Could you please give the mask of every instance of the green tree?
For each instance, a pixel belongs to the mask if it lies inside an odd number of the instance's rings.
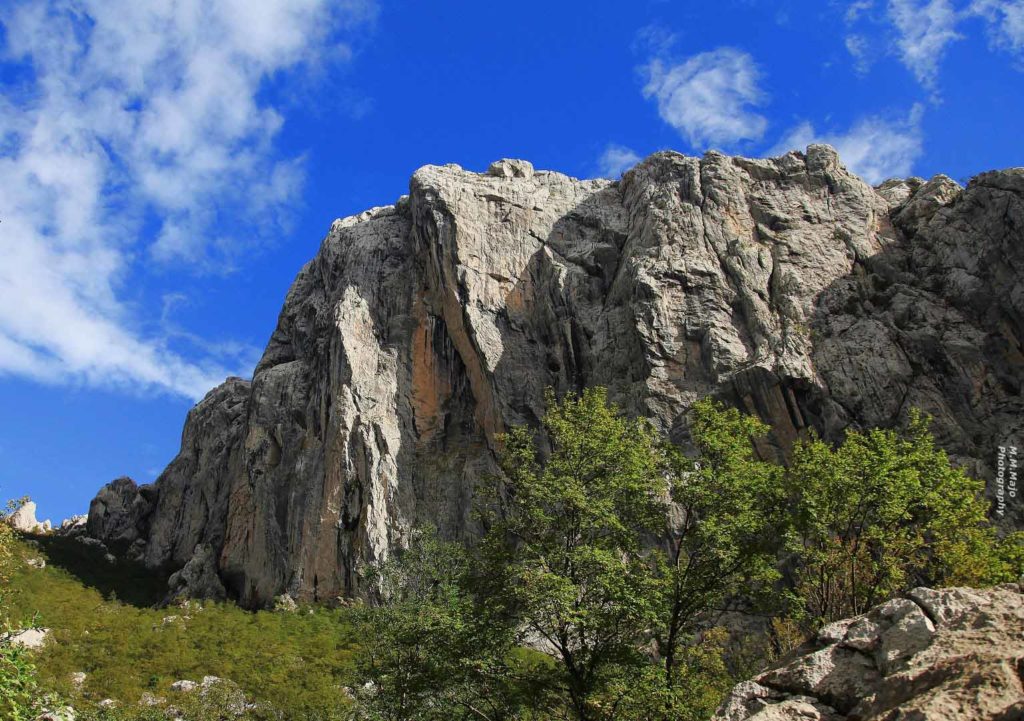
[[[549,391],[541,429],[514,428],[503,438],[502,475],[481,516],[488,533],[476,547],[468,550],[419,534],[410,549],[380,569],[381,608],[372,611],[364,672],[373,681],[358,705],[360,718],[399,721],[442,718],[491,720],[568,718],[583,721],[685,721],[708,718],[734,681],[729,668],[755,665],[799,642],[800,635],[825,621],[856,614],[919,583],[982,585],[1020,577],[1022,549],[1018,534],[1001,539],[987,519],[981,485],[956,469],[935,445],[924,420],[915,414],[907,431],[852,432],[838,449],[812,438],[796,446],[790,467],[759,458],[754,443],[769,431],[760,421],[710,400],[693,404],[689,425],[694,454],[688,457],[665,441],[647,421],[623,417],[598,387],[557,401]],[[732,639],[716,625],[722,611],[758,611],[771,647],[747,647],[739,660],[729,657]]]
[[[701,400],[691,408],[690,434],[697,456],[690,458],[671,446],[666,449],[667,469],[671,484],[672,506],[659,568],[660,609],[655,634],[663,666],[669,717],[676,717],[694,702],[691,686],[694,634],[712,624],[716,613],[741,600],[747,603],[761,590],[769,589],[778,576],[776,558],[785,518],[785,491],[781,466],[757,458],[753,442],[768,433],[768,427],[756,419],[710,400]]]
[[[511,630],[489,615],[486,608],[477,603],[472,592],[472,571],[468,554],[462,545],[440,541],[432,528],[415,530],[408,548],[374,570],[371,580],[379,596],[379,604],[363,611],[367,633],[358,667],[367,685],[357,690],[356,719],[389,721],[476,719],[480,721],[500,721],[517,717],[516,686],[511,682],[516,668]]]
[[[935,447],[926,416],[913,411],[906,431],[874,429],[866,432],[850,431],[837,449],[814,437],[796,446],[787,476],[793,508],[788,578],[801,603],[797,610],[808,628],[866,611],[872,606],[918,585],[988,585],[1021,577],[1021,534],[1013,534],[1001,539],[987,517],[988,504],[983,495],[984,484],[951,465],[945,452]]]
[[[616,718],[624,693],[646,664],[640,649],[657,617],[658,586],[649,541],[663,531],[668,487],[663,469],[664,455],[659,437],[647,420],[626,418],[608,403],[604,389],[594,388],[558,402],[549,391],[542,438],[527,428],[515,428],[505,436],[502,460],[504,484],[483,550],[492,583],[487,597],[521,628],[521,641],[547,649],[556,661],[551,684],[565,694],[568,707],[578,721]]]

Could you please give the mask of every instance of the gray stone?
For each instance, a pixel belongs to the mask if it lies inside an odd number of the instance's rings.
[[[0,643],[8,644],[32,650],[42,648],[50,638],[51,632],[49,628],[31,628],[9,632],[0,637]]]
[[[216,600],[223,600],[226,596],[225,588],[216,571],[216,561],[211,544],[198,544],[190,560],[178,571],[171,575],[168,580],[169,592],[168,601],[173,602],[188,598],[200,598]]]
[[[76,713],[73,707],[69,706],[60,706],[50,710],[46,710],[36,717],[35,721],[75,721],[76,717]]]
[[[298,606],[295,600],[288,594],[282,594],[274,599],[274,610],[285,612],[295,612],[298,610]]]
[[[796,721],[800,719],[857,719],[861,721],[888,721],[892,719],[942,719],[946,721],[1017,718],[1024,707],[1024,690],[1018,670],[1024,654],[1024,596],[1016,583],[989,589],[914,589],[914,600],[898,599],[876,607],[863,616],[833,625],[827,633],[818,635],[815,641],[828,643],[823,649],[805,649],[805,653],[736,686],[715,716],[713,721]],[[918,597],[942,612],[929,617],[923,610]],[[850,643],[865,649],[857,651]]]
[[[488,169],[487,174],[494,177],[505,178],[509,179],[514,178],[523,178],[528,179],[533,177],[534,173],[533,165],[527,161],[515,159],[502,159],[491,164]]]
[[[970,589],[958,588],[936,590],[924,587],[914,589],[908,594],[909,598],[916,602],[935,623],[942,624],[955,623],[966,613],[989,602],[985,594]]]
[[[72,516],[62,521],[60,525],[56,530],[60,535],[74,536],[86,532],[87,522],[88,518],[87,514],[81,514]]]
[[[91,502],[87,522],[87,531],[90,537],[100,540],[105,543],[118,542],[130,543],[138,538],[143,531],[143,524],[152,508],[152,499],[155,494],[152,489],[140,489],[133,480],[127,477],[121,477],[104,486]]]
[[[538,423],[546,386],[559,393],[600,384],[626,412],[644,416],[685,447],[687,411],[695,400],[710,395],[757,414],[774,427],[760,453],[781,458],[811,428],[834,442],[849,428],[898,425],[914,406],[930,413],[938,440],[969,473],[990,479],[996,445],[1024,441],[1024,242],[1024,169],[985,173],[963,188],[945,177],[884,182],[877,190],[845,170],[833,148],[816,145],[772,160],[658,152],[625,173],[621,181],[579,180],[513,160],[498,161],[483,175],[452,165],[418,169],[400,202],[337,221],[292,285],[252,382],[232,378],[208,394],[186,418],[180,453],[153,485],[139,488],[123,478],[102,490],[90,508],[89,533],[107,542],[126,542],[148,566],[182,568],[206,545],[201,576],[217,575],[228,594],[249,607],[267,607],[283,592],[303,603],[366,595],[365,569],[407,542],[411,527],[428,520],[450,539],[478,533],[471,507],[478,479],[496,471],[497,436],[513,425]],[[1024,526],[1019,503],[1001,521]]]

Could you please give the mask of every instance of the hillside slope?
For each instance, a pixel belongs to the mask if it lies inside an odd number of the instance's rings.
[[[247,612],[230,603],[189,602],[183,605],[160,608],[153,605],[165,596],[166,576],[125,561],[109,564],[101,551],[69,538],[43,536],[18,543],[8,609],[15,627],[37,626],[51,629],[47,643],[34,657],[44,689],[57,692],[81,709],[109,698],[130,706],[145,694],[172,703],[180,699],[170,686],[178,680],[198,681],[210,675],[236,682],[248,698],[300,718],[305,714],[336,712],[348,703],[343,687],[353,683],[357,635],[349,609],[303,609],[299,612]],[[75,683],[74,674],[85,674],[80,683]]]

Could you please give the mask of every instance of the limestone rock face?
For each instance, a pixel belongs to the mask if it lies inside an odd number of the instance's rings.
[[[131,478],[121,477],[104,486],[90,504],[87,526],[89,537],[106,542],[117,542],[130,543],[138,539],[146,530],[146,523],[152,510],[155,488],[139,488]]]
[[[793,659],[735,687],[715,717],[715,721],[804,721],[808,719],[878,721],[893,719],[942,719],[946,721],[973,721],[1021,718],[1024,713],[1024,687],[1020,671],[1024,664],[1024,595],[1018,585],[1011,584],[987,590],[918,588],[911,592],[908,599],[897,599],[874,608],[866,615],[828,626]]]
[[[27,533],[44,533],[48,532],[52,529],[52,525],[50,521],[46,520],[42,522],[38,521],[36,516],[37,506],[35,502],[29,500],[20,505],[14,512],[7,515],[4,519],[12,528],[20,532]]]
[[[197,546],[192,556],[185,565],[168,579],[169,591],[169,600],[176,601],[192,598],[200,598],[216,600],[223,600],[227,594],[217,572],[216,555],[211,545],[206,542]]]
[[[1018,444],[1024,430],[1022,323],[1024,314],[1024,169],[987,173],[963,189],[948,179],[890,181],[875,189],[845,170],[833,148],[818,145],[776,159],[754,160],[710,153],[699,159],[665,151],[649,157],[618,180],[578,180],[515,160],[500,160],[480,175],[454,165],[422,167],[399,202],[334,222],[318,253],[297,275],[251,383],[231,378],[197,405],[186,420],[181,452],[154,485],[134,490],[120,480],[101,491],[90,513],[89,533],[105,540],[121,540],[150,565],[180,568],[207,545],[228,594],[251,606],[265,606],[283,592],[302,602],[362,594],[364,569],[403,543],[416,522],[430,521],[451,539],[474,533],[472,489],[495,465],[496,438],[511,425],[538,422],[545,386],[563,392],[602,384],[627,412],[646,416],[679,443],[687,444],[685,415],[692,402],[709,394],[758,414],[775,428],[762,453],[781,454],[809,427],[834,440],[848,427],[896,424],[916,405],[935,416],[939,440],[973,473],[992,480],[998,445]],[[1006,522],[1018,522],[1021,505],[1006,502]]]

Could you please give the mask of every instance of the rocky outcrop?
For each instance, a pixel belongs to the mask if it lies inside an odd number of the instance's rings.
[[[226,596],[226,590],[217,573],[217,561],[215,552],[210,544],[205,543],[197,546],[192,556],[182,568],[168,578],[169,601],[180,601],[189,598],[202,598],[222,601]]]
[[[155,568],[182,568],[197,554],[210,554],[201,548],[210,545],[215,559],[223,545],[231,479],[242,475],[242,436],[250,384],[242,379],[230,378],[211,392],[189,412],[185,423],[180,452],[154,484],[139,487],[130,478],[120,478],[105,486],[91,503],[87,525],[89,536],[126,550],[131,557]]]
[[[7,523],[15,530],[24,533],[36,534],[47,533],[52,530],[52,523],[48,520],[41,522],[36,519],[37,506],[35,502],[28,500],[20,504],[14,511],[5,516],[3,520]]]
[[[302,602],[360,594],[364,568],[404,542],[414,523],[429,520],[451,539],[475,533],[471,498],[477,482],[494,469],[500,434],[511,425],[538,422],[545,386],[560,392],[602,384],[627,412],[646,416],[679,443],[687,443],[685,415],[692,401],[710,394],[758,414],[775,428],[762,453],[781,454],[809,427],[834,440],[849,426],[897,424],[914,405],[935,416],[938,436],[957,460],[981,477],[993,478],[997,447],[1016,444],[1024,429],[1022,333],[1024,329],[1024,170],[979,175],[965,190],[947,179],[891,181],[875,189],[845,170],[831,147],[812,145],[807,151],[759,161],[710,153],[699,159],[663,151],[643,161],[619,180],[578,180],[515,160],[497,161],[482,175],[451,165],[422,167],[399,202],[335,222],[316,255],[297,276],[251,383],[232,378],[197,405],[186,420],[181,452],[153,486],[133,490],[124,484],[102,490],[90,514],[89,531],[105,540],[123,539],[146,564],[181,568],[208,545],[227,593],[250,606],[265,606],[283,592]],[[1019,506],[1006,504],[1007,522],[1019,522]]]
[[[986,590],[917,588],[905,599],[895,599],[872,609],[868,614],[826,626],[789,661],[735,687],[715,717],[715,721],[819,721],[915,719],[942,719],[946,721],[1008,721],[1024,717],[1024,596],[1016,583]]]
[[[90,538],[97,539],[107,543],[132,543],[147,533],[147,525],[153,506],[153,500],[156,495],[155,489],[151,487],[139,488],[131,478],[121,477],[103,487],[91,502],[86,527]]]
[[[78,515],[74,515],[62,521],[59,527],[55,529],[58,534],[66,536],[78,536],[87,533],[87,527],[88,517],[85,513]]]

